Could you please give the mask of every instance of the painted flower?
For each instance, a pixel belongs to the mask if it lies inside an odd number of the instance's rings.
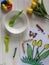
[[[37,44],[38,47],[41,47],[42,45],[42,40],[39,40]]]
[[[44,49],[48,49],[49,48],[49,44],[45,44],[44,47]]]
[[[35,46],[36,46],[36,42],[37,44],[36,40],[33,40],[32,45]]]

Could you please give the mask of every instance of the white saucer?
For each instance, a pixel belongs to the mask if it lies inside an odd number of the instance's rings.
[[[9,27],[9,25],[8,24],[11,18],[18,14],[19,10],[14,10],[12,11],[11,11],[4,16],[3,18],[3,22],[5,27],[10,33],[17,34],[22,33],[24,30],[25,32],[25,30],[28,26],[28,19],[24,12],[20,15],[20,16],[16,21],[14,27]]]

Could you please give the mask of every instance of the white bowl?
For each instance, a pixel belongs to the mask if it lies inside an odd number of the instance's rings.
[[[13,27],[9,27],[9,25],[8,25],[11,18],[18,14],[18,12],[21,10],[14,10],[6,14],[3,18],[3,22],[5,27],[10,33],[17,34],[22,33],[24,30],[25,32],[25,30],[28,26],[28,19],[24,12],[20,15],[20,16],[16,21],[14,26]]]

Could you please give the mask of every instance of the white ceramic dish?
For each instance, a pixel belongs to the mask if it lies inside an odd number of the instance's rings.
[[[11,33],[16,34],[23,33],[21,32],[25,31],[26,27],[27,29],[28,23],[28,19],[24,12],[23,12],[20,16],[16,21],[14,26],[13,27],[9,27],[9,25],[8,24],[11,18],[18,14],[19,10],[14,10],[10,12],[3,17],[3,21],[5,28]]]

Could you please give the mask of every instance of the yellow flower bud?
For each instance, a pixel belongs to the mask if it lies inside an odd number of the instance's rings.
[[[12,1],[10,0],[6,0],[8,4],[12,4]]]
[[[37,7],[37,3],[33,1],[31,4],[31,6],[33,9]]]
[[[36,42],[37,44],[36,40],[33,40],[32,45],[35,46],[36,46]]]
[[[42,46],[42,40],[39,40],[37,44],[39,48],[40,47]]]
[[[44,49],[48,49],[49,48],[49,44],[45,44],[44,47]]]
[[[6,11],[8,10],[5,4],[2,4],[2,8]]]
[[[37,3],[39,1],[37,0],[32,0]]]
[[[33,9],[31,8],[27,8],[27,12],[28,14],[32,14],[33,13]]]

